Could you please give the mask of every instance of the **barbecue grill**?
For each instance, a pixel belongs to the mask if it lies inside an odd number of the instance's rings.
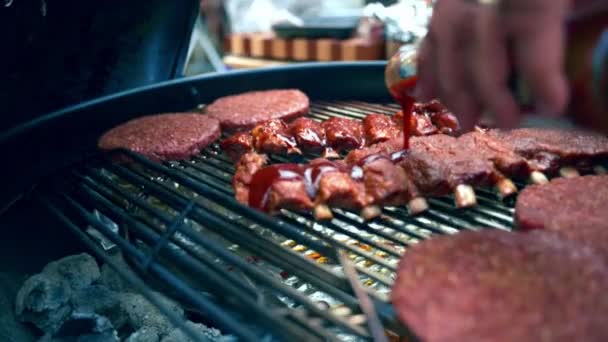
[[[320,121],[335,116],[359,119],[370,113],[394,114],[399,108],[390,100],[383,81],[384,62],[311,64],[190,78],[139,89],[100,99],[57,112],[15,128],[0,135],[0,151],[6,160],[0,174],[7,180],[2,196],[2,213],[17,211],[16,215],[30,215],[40,209],[48,210],[55,219],[51,225],[70,232],[97,257],[113,265],[110,254],[119,249],[136,271],[136,275],[117,267],[117,271],[170,316],[170,312],[151,293],[151,288],[160,289],[183,304],[190,313],[198,315],[207,322],[243,340],[357,340],[370,338],[364,315],[338,260],[338,251],[346,251],[353,262],[385,328],[397,335],[414,338],[396,318],[388,299],[399,258],[410,245],[439,234],[454,234],[461,230],[482,227],[510,230],[513,224],[513,204],[501,201],[493,191],[477,189],[478,205],[470,210],[455,209],[451,196],[429,199],[430,209],[421,215],[410,216],[405,207],[386,207],[379,218],[366,222],[356,213],[335,208],[332,221],[318,222],[309,214],[283,210],[274,217],[242,205],[234,200],[231,179],[234,172],[233,162],[214,144],[189,160],[158,164],[130,151],[116,151],[108,155],[98,153],[94,145],[102,132],[130,118],[151,113],[189,110],[224,95],[258,89],[299,88],[311,97],[311,117]],[[303,162],[316,156],[305,155],[296,157],[271,156],[271,162]],[[129,164],[115,161],[129,159]],[[17,201],[28,204],[14,206]]]

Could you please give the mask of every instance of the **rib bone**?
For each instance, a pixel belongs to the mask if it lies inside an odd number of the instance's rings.
[[[560,175],[565,178],[572,178],[580,176],[580,175],[579,171],[572,167],[561,167],[559,171]]]
[[[472,186],[464,184],[460,184],[462,185],[458,185],[454,191],[456,207],[461,208],[466,208],[471,207],[476,205],[477,203],[475,192]]]
[[[415,215],[423,212],[427,210],[428,210],[429,206],[427,201],[425,198],[421,197],[417,197],[409,201],[408,206],[407,204],[410,214]]]
[[[530,175],[530,179],[531,183],[536,184],[545,184],[549,182],[549,181],[545,174],[539,171],[532,171]]]

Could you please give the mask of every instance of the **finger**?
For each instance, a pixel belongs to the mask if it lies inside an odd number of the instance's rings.
[[[475,88],[472,85],[472,78],[471,74],[473,69],[471,62],[473,44],[473,39],[475,27],[473,18],[477,17],[478,6],[468,3],[464,3],[459,7],[454,9],[455,15],[458,20],[457,24],[448,31],[450,37],[447,45],[441,45],[438,51],[439,60],[438,67],[440,78],[439,82],[440,88],[440,96],[450,110],[457,115],[461,123],[463,129],[468,130],[472,128],[478,121],[480,114],[478,103],[475,99],[478,95]]]
[[[564,21],[568,6],[567,1],[562,0],[550,1],[528,0],[524,2],[517,0],[510,8],[506,8],[503,16],[505,24],[513,41],[515,64],[532,92],[544,107],[555,114],[563,113],[568,101],[568,89],[563,67],[564,35]],[[521,6],[516,6],[519,2],[523,2]]]
[[[433,98],[441,97],[441,83],[444,77],[439,70],[440,58],[439,49],[443,49],[442,46],[447,44],[452,45],[450,41],[452,39],[451,32],[457,29],[457,24],[462,21],[458,18],[459,11],[457,9],[463,6],[464,1],[458,0],[443,0],[437,2],[434,8],[427,35],[421,47],[422,58],[419,62],[418,72],[420,85],[419,90],[420,100],[427,101]],[[443,98],[441,102],[446,102]]]
[[[433,45],[433,40],[429,33],[424,39],[419,47],[417,72],[418,77],[416,90],[415,91],[415,97],[421,101],[428,101],[438,96],[437,87],[438,89],[436,73],[432,71],[435,69],[436,59],[434,54],[435,48]]]
[[[507,81],[509,68],[506,41],[506,37],[500,26],[498,14],[494,6],[480,6],[475,31],[476,39],[475,54],[474,83],[483,107],[496,117],[498,125],[504,127],[515,127],[520,120],[518,107],[509,90]]]

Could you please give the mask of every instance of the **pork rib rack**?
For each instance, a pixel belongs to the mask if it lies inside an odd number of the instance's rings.
[[[362,210],[362,216],[368,219],[380,214],[379,206],[387,205],[407,205],[412,213],[424,211],[428,206],[424,198],[454,193],[456,207],[468,207],[476,205],[475,187],[495,187],[501,197],[507,197],[518,191],[511,179],[543,183],[547,181],[546,174],[571,176],[592,170],[603,173],[603,169],[592,167],[601,161],[608,159],[608,139],[585,132],[533,129],[517,129],[508,131],[496,130],[470,132],[457,138],[441,134],[411,138],[409,151],[401,151],[402,139],[398,137],[364,148],[353,150],[342,160],[317,159],[307,164],[276,164],[262,168],[252,176],[248,199],[238,198],[241,202],[264,211],[274,212],[282,208],[312,210],[318,219],[331,218],[331,207]],[[237,193],[242,192],[235,183]],[[237,172],[235,178],[243,177]]]
[[[392,116],[381,114],[369,114],[362,121],[338,117],[333,117],[327,120],[320,122],[307,118],[299,118],[289,124],[279,119],[270,120],[259,124],[250,131],[237,133],[221,142],[221,147],[235,162],[244,154],[250,151],[255,151],[260,153],[277,154],[322,153],[322,157],[332,159],[339,158],[338,152],[344,152],[368,146],[395,138],[399,135],[402,130],[403,113],[398,112]],[[428,103],[417,103],[414,108],[414,114],[410,123],[414,135],[421,136],[442,133],[450,134],[458,131],[459,125],[455,117],[449,112],[438,101],[432,101]]]

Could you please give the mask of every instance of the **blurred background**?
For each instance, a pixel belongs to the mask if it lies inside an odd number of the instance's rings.
[[[109,0],[97,2],[62,0],[1,0],[0,5],[0,38],[4,48],[0,58],[0,100],[1,128],[6,128],[58,109],[100,96],[167,80],[213,72],[228,72],[235,69],[264,67],[305,62],[385,60],[402,44],[411,44],[424,35],[431,12],[431,1],[422,0],[380,1],[348,0],[163,0],[131,1]]]

